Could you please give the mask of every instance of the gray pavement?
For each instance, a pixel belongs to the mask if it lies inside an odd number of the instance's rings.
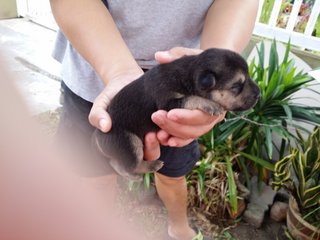
[[[0,56],[5,60],[10,72],[12,72],[16,82],[17,87],[21,92],[32,114],[37,114],[48,111],[53,111],[60,106],[59,100],[60,96],[60,64],[51,57],[51,53],[54,43],[56,32],[23,18],[17,18],[15,19],[0,20]]]

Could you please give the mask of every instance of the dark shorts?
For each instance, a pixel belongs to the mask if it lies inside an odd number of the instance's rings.
[[[62,82],[63,96],[63,108],[57,134],[57,138],[59,142],[70,150],[75,153],[80,153],[76,158],[78,162],[76,164],[80,166],[81,175],[90,177],[107,175],[114,172],[106,160],[91,151],[91,136],[95,128],[91,126],[88,120],[88,116],[92,105],[92,103],[85,100],[75,94]],[[159,171],[161,174],[172,177],[178,177],[183,176],[190,172],[200,156],[199,146],[197,141],[194,141],[185,147],[177,148],[162,146],[160,159],[164,162],[164,166]]]

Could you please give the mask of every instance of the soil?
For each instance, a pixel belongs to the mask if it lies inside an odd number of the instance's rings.
[[[122,207],[121,211],[124,217],[130,221],[138,231],[141,231],[141,235],[145,236],[148,239],[165,239],[167,226],[166,215],[166,211],[160,200],[157,196],[154,189],[146,191],[144,190],[138,190],[130,191],[123,189],[122,194]],[[264,222],[261,228],[257,229],[240,219],[233,222],[229,221],[229,226],[222,226],[214,223],[210,222],[200,213],[195,213],[191,205],[188,213],[191,224],[195,227],[202,230],[205,235],[213,238],[211,239],[228,240],[283,240],[288,239],[285,235],[285,222],[281,222],[279,223],[274,221],[269,218],[268,214],[266,214]]]
[[[128,190],[128,184],[124,182],[120,182],[121,189],[121,194],[119,197],[119,203],[120,214],[124,219],[141,233],[142,239],[159,239],[165,239],[167,226],[166,215],[166,211],[162,203],[159,199],[153,187],[147,191],[141,185],[134,190]],[[262,228],[257,229],[241,220],[241,218],[235,222],[223,227],[208,221],[201,213],[195,213],[191,205],[189,209],[190,222],[198,228],[202,229],[203,232],[214,239],[245,240],[282,240],[287,239],[285,236],[285,223],[283,222],[279,223],[272,220],[266,215]],[[55,111],[44,112],[35,117],[40,124],[44,133],[45,134],[53,137],[56,130],[61,110],[60,108]],[[221,222],[220,219],[217,223]]]

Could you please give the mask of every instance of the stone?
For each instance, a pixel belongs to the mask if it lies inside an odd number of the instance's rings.
[[[244,199],[249,199],[250,194],[250,190],[241,183],[238,180],[236,183],[238,192],[238,196]]]
[[[280,222],[286,220],[287,213],[288,209],[288,203],[280,202],[281,201],[276,201],[271,208],[270,213],[270,218],[278,222]]]
[[[259,205],[253,203],[249,203],[246,210],[243,215],[243,220],[256,228],[260,228],[263,222],[265,214],[265,210]]]
[[[249,202],[253,204],[259,205],[265,211],[269,209],[269,205],[270,207],[273,203],[275,196],[277,192],[273,190],[271,186],[267,185],[263,182],[261,184],[261,190],[259,190],[258,185],[258,181],[256,176],[254,176],[251,180],[251,187],[252,185]]]

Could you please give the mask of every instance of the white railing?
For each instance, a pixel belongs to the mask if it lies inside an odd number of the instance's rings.
[[[319,16],[320,10],[320,0],[308,0],[310,1],[295,0],[293,4],[288,3],[288,1],[279,0],[275,0],[270,15],[269,21],[266,23],[262,23],[259,21],[262,15],[265,14],[265,7],[263,10],[263,5],[272,2],[271,0],[259,0],[259,11],[253,34],[259,36],[277,40],[286,43],[290,39],[292,44],[299,47],[320,52],[320,37],[313,36],[315,25]],[[302,30],[302,32],[297,32]]]
[[[17,5],[18,15],[21,16],[25,17],[31,20],[32,21],[51,29],[55,30],[59,29],[58,28],[51,12],[50,4],[49,0],[15,0],[17,1]]]
[[[259,0],[259,11],[253,34],[259,36],[277,40],[286,43],[290,40],[293,45],[306,49],[314,50],[320,52],[320,38],[318,37],[312,36],[313,31],[320,12],[320,0],[295,0],[293,4],[288,4],[288,11],[283,14],[283,4],[289,1],[281,0]],[[57,29],[57,27],[52,16],[49,3],[49,0],[44,0],[40,1],[36,0],[17,0],[18,6],[18,13],[23,16],[27,17],[32,20],[53,29]],[[268,23],[263,23],[259,22],[260,17],[265,13],[263,7],[264,3],[271,3],[274,2]],[[302,2],[314,3],[312,8],[308,9],[307,14],[303,15],[301,14],[301,10],[306,4]],[[307,24],[303,33],[296,31],[297,22],[301,21]]]

